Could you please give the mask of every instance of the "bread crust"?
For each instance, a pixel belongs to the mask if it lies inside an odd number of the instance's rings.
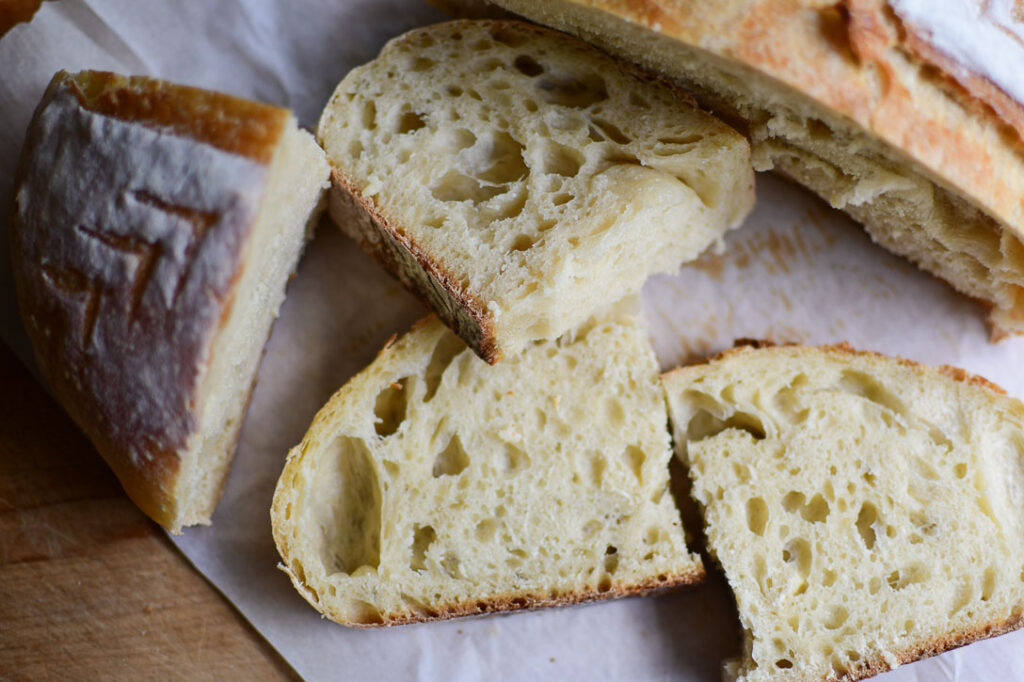
[[[482,302],[474,296],[442,265],[441,260],[428,253],[412,240],[371,200],[364,197],[354,184],[333,166],[331,171],[332,185],[329,195],[328,209],[333,220],[343,231],[369,253],[409,291],[423,301],[483,359],[493,366],[503,357],[497,345],[493,316]]]
[[[57,398],[115,472],[130,498],[155,521],[175,531],[183,524],[178,487],[184,456],[194,447],[202,403],[201,389],[213,341],[232,309],[246,247],[268,175],[268,161],[289,117],[288,111],[234,98],[141,78],[130,79],[100,72],[55,75],[33,117],[21,158],[10,238],[14,279],[21,312],[39,367]],[[187,116],[209,109],[191,138]],[[232,121],[244,120],[250,110],[256,122],[235,127]]]
[[[834,344],[826,344],[818,346],[805,346],[792,342],[778,343],[772,340],[760,339],[740,338],[735,340],[733,347],[665,372],[665,376],[686,370],[687,368],[710,364],[750,350],[758,350],[774,348],[809,349],[896,361],[900,365],[925,371],[935,371],[955,381],[980,387],[1002,395],[1006,395],[1005,389],[981,375],[975,375],[955,366],[948,365],[930,366],[904,357],[888,355],[873,351],[859,350],[855,348],[845,340]]]
[[[923,642],[918,645],[895,654],[900,666],[935,656],[971,643],[1010,632],[1024,626],[1024,614],[1018,611],[1005,619],[988,623]],[[889,665],[883,658],[879,657],[855,666],[845,675],[839,678],[826,678],[853,682],[875,676],[893,670],[894,666]]]
[[[666,592],[703,582],[706,573],[702,565],[690,571],[670,576],[659,576],[637,584],[614,586],[605,591],[591,590],[572,591],[555,596],[539,592],[508,593],[488,599],[441,605],[435,609],[428,609],[414,615],[405,614],[383,615],[381,622],[367,623],[357,623],[342,619],[323,608],[313,590],[287,566],[279,563],[278,568],[286,573],[299,593],[313,606],[324,613],[330,619],[346,626],[363,629],[448,620],[453,618],[556,607]],[[289,544],[281,539],[278,545],[279,552],[284,556],[290,556],[286,549]]]

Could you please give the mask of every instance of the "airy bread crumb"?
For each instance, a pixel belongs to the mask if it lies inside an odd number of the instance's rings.
[[[669,488],[669,438],[655,359],[642,324],[633,315],[595,322],[570,337],[536,343],[493,368],[478,358],[433,316],[383,350],[375,362],[349,382],[321,410],[301,444],[291,451],[276,490],[272,513],[274,535],[286,570],[299,592],[324,615],[340,623],[355,626],[386,625],[616,597],[700,580],[704,572],[699,558],[687,551],[678,511]]]
[[[854,680],[882,672],[904,663],[1020,626],[1024,609],[1024,523],[1019,510],[1024,497],[1024,406],[976,378],[848,348],[785,347],[735,349],[706,364],[676,370],[663,377],[679,456],[689,467],[694,497],[704,510],[709,548],[724,569],[737,600],[746,641],[746,656],[730,667],[741,679]]]

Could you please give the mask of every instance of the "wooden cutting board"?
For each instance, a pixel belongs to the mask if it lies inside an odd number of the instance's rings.
[[[193,569],[158,528],[133,506],[91,445],[4,345],[0,342],[0,680],[90,679],[296,679],[295,673],[210,584]]]

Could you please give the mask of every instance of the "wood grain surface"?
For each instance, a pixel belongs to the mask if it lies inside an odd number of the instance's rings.
[[[294,672],[217,591],[198,574],[158,528],[130,502],[93,447],[1,342],[0,345],[0,680],[298,679]]]

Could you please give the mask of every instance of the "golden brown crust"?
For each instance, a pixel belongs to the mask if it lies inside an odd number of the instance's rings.
[[[512,593],[474,601],[440,606],[436,609],[425,609],[413,615],[407,613],[382,616],[380,622],[360,623],[339,620],[318,605],[318,598],[315,591],[286,566],[278,565],[289,576],[298,591],[314,606],[330,619],[343,625],[358,628],[387,627],[522,610],[533,610],[658,593],[677,589],[702,582],[706,574],[703,566],[697,566],[687,572],[671,576],[658,576],[633,585],[620,585],[604,591],[592,590],[581,590],[558,594],[535,592]],[[287,556],[280,542],[278,548],[282,556]]]
[[[329,212],[337,225],[394,276],[412,293],[421,299],[483,359],[492,365],[501,360],[501,353],[497,346],[493,316],[487,312],[485,305],[470,293],[443,265],[439,259],[428,253],[407,235],[371,200],[366,199],[351,181],[336,168],[331,168],[332,186],[329,195]]]
[[[672,369],[663,374],[667,375],[691,367],[714,363],[747,351],[777,348],[807,349],[889,360],[907,367],[935,371],[955,381],[980,387],[1006,396],[1005,389],[984,377],[972,374],[960,368],[948,365],[930,366],[903,357],[888,355],[873,351],[858,350],[846,341],[816,346],[802,346],[792,342],[778,343],[770,340],[743,338],[735,339],[733,347],[688,364],[682,367]]]
[[[922,35],[916,32],[912,26],[894,17],[895,21],[899,22],[900,40],[905,49],[923,62],[928,63],[936,67],[942,76],[963,89],[958,92],[954,91],[949,93],[963,105],[975,107],[984,106],[990,107],[996,116],[1015,129],[1020,138],[1024,141],[1024,105],[1016,101],[986,77],[971,72],[937,49]],[[864,13],[869,12],[876,17],[886,13],[886,7],[878,0],[847,0],[852,12]]]
[[[101,114],[182,135],[224,151],[268,164],[290,115],[287,110],[221,93],[180,85],[145,77],[127,77],[108,72],[84,71],[72,75],[66,80],[84,108]]]

